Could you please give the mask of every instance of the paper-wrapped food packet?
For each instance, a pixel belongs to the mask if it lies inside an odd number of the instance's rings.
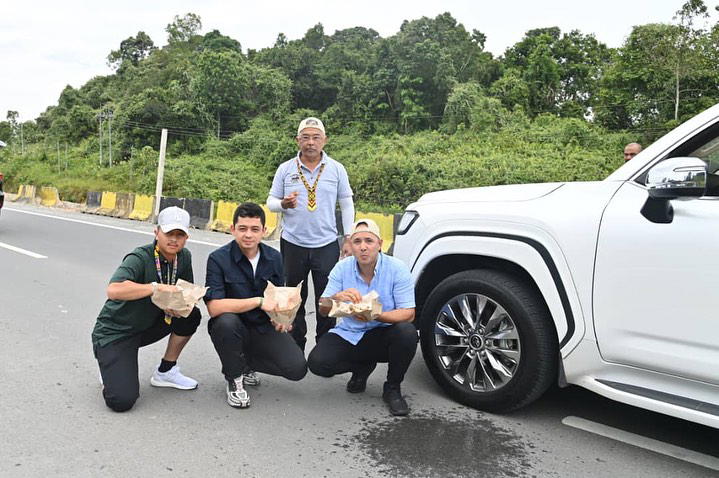
[[[330,317],[338,318],[354,316],[359,316],[366,320],[373,320],[382,313],[382,305],[379,300],[379,296],[376,291],[372,291],[362,297],[362,300],[358,303],[340,302],[342,301],[332,300],[332,305],[329,314]]]
[[[156,290],[151,297],[152,302],[158,307],[163,310],[170,309],[177,311],[181,317],[188,317],[194,307],[205,294],[208,288],[196,285],[182,279],[179,279],[176,284],[176,291],[164,291]]]
[[[287,326],[293,322],[301,303],[301,293],[302,281],[295,287],[279,287],[268,281],[267,287],[264,292],[265,299],[273,299],[277,304],[276,310],[267,313],[274,322]]]

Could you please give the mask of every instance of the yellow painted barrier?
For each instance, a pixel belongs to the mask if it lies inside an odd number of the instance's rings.
[[[16,199],[16,201],[27,203],[34,203],[36,194],[36,187],[33,185],[20,185]]]
[[[146,221],[151,219],[154,209],[154,195],[135,195],[134,205],[132,210],[128,217],[131,219]]]
[[[383,252],[387,252],[392,244],[394,239],[393,232],[393,215],[388,215],[377,213],[370,213],[356,212],[355,215],[356,221],[365,218],[374,220],[377,224],[379,226],[383,242],[382,247]]]
[[[280,223],[280,214],[270,211],[266,205],[261,205],[262,208],[265,214],[265,223],[267,231],[263,239],[279,239]]]
[[[230,227],[232,224],[233,215],[235,210],[239,204],[234,202],[218,201],[216,209],[216,217],[211,226],[211,230],[226,232],[230,232]]]
[[[25,186],[21,184],[21,185],[18,186],[18,190],[13,199],[9,199],[7,196],[7,192],[6,195],[6,199],[8,199],[12,201],[17,201],[21,199],[23,195],[24,188]]]
[[[50,207],[55,206],[60,203],[59,194],[57,188],[53,187],[42,186],[40,190],[39,196],[41,205]]]
[[[102,196],[100,207],[95,213],[98,214],[109,216],[115,208],[116,204],[117,196],[115,192],[103,191]]]

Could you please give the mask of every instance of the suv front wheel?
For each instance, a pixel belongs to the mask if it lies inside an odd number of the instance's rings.
[[[558,352],[557,336],[545,303],[537,291],[515,276],[495,270],[480,269],[461,272],[446,278],[431,292],[423,308],[420,325],[421,343],[424,359],[434,378],[451,397],[466,405],[491,412],[507,412],[521,407],[537,399],[557,378]]]

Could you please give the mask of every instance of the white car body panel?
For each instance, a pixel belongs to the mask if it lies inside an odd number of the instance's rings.
[[[719,320],[715,298],[719,285],[719,254],[716,250],[719,237],[719,197],[673,199],[674,219],[670,224],[654,224],[640,214],[648,195],[646,186],[634,181],[679,145],[719,122],[718,104],[665,135],[600,182],[532,184],[475,188],[428,193],[406,208],[419,214],[413,225],[395,238],[394,255],[409,265],[416,283],[431,272],[432,263],[450,255],[479,256],[501,259],[518,265],[532,277],[550,310],[558,337],[566,382],[580,385],[610,398],[644,408],[719,428]]]

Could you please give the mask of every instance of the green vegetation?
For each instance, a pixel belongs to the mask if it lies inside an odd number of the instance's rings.
[[[311,114],[323,118],[331,138],[326,151],[346,164],[359,206],[369,210],[398,210],[427,191],[450,188],[528,182],[601,179],[620,164],[622,144],[631,141],[650,142],[685,119],[719,101],[719,25],[704,25],[708,12],[702,0],[689,0],[681,6],[672,24],[637,25],[621,48],[611,49],[580,31],[562,32],[556,27],[531,30],[497,59],[484,50],[485,35],[478,31],[469,32],[449,14],[403,22],[397,34],[383,39],[373,30],[357,26],[326,35],[320,23],[309,29],[302,39],[289,40],[281,33],[272,47],[244,52],[239,42],[214,30],[202,36],[200,17],[189,13],[167,25],[167,44],[159,49],[144,31],[127,38],[107,58],[115,73],[91,79],[79,89],[67,86],[57,101],[35,120],[19,124],[12,110],[0,124],[0,137],[11,145],[0,152],[0,171],[5,173],[8,191],[22,183],[57,185],[65,199],[81,201],[88,190],[112,190],[153,194],[161,127],[170,130],[164,193],[171,196],[264,201],[276,166],[296,153],[292,135],[300,119]],[[112,130],[112,165],[109,159],[110,126]]]

